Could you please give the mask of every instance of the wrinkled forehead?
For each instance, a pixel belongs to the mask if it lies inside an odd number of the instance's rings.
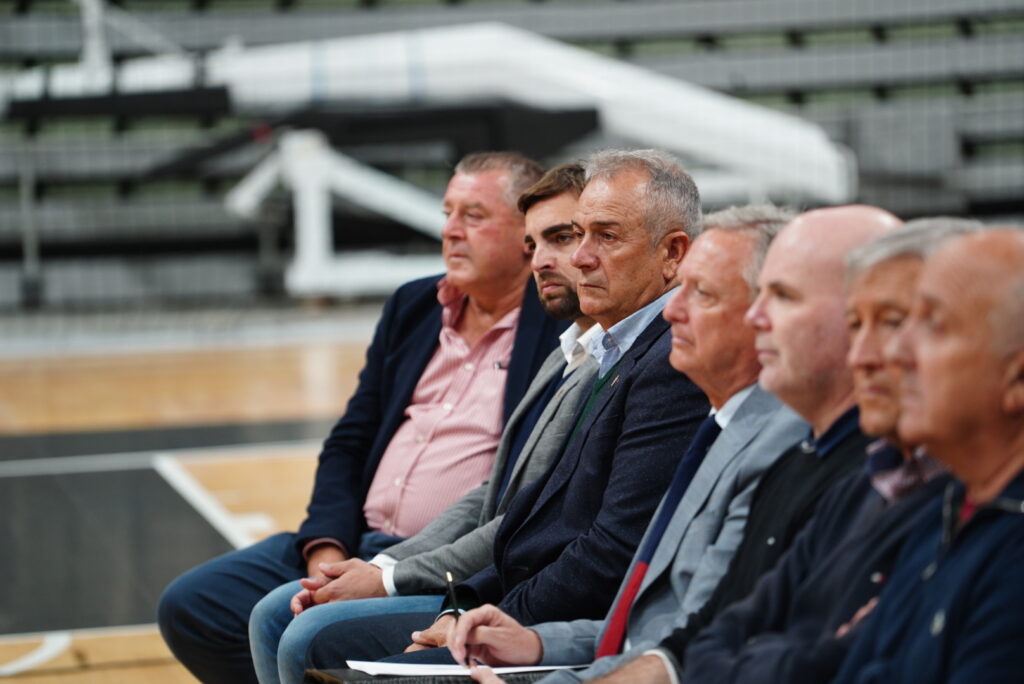
[[[444,203],[449,205],[453,204],[468,205],[476,204],[492,210],[501,208],[514,209],[514,203],[508,196],[509,178],[507,173],[502,171],[484,171],[473,173],[457,173],[450,179],[444,195]]]
[[[924,266],[924,259],[918,255],[908,254],[884,260],[870,266],[857,275],[849,285],[849,300],[861,300],[893,305],[906,309],[910,308],[917,289],[917,284]]]

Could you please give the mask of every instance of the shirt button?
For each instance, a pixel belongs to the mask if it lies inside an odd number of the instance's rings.
[[[945,624],[945,614],[943,610],[940,610],[934,614],[931,624],[930,630],[932,635],[935,636],[939,635],[943,631]]]
[[[884,577],[883,573],[879,572],[875,572],[870,575],[870,581],[874,584],[882,584],[884,581]]]
[[[772,546],[775,544],[776,540],[774,536],[770,536],[766,541],[767,545]]]
[[[443,404],[443,409],[448,412],[449,412],[453,409],[453,405],[451,403],[447,402]]]
[[[417,435],[416,438],[416,442],[422,444],[425,440],[425,438],[421,435]]]
[[[402,479],[401,477],[397,477],[396,479],[395,477],[394,483],[396,486],[400,486],[402,483]]]
[[[468,371],[473,371],[474,369],[474,364],[470,362],[465,364],[464,368]]]
[[[932,562],[926,567],[922,573],[922,579],[925,581],[929,580],[935,573],[937,569],[937,566],[935,562]]]

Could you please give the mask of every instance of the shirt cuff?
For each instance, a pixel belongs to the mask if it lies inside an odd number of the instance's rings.
[[[377,555],[368,562],[382,569],[382,582],[389,597],[399,596],[394,580],[395,567],[398,561],[394,558],[382,553]]]
[[[302,558],[308,562],[310,553],[314,547],[327,544],[332,545],[340,549],[347,556],[349,555],[345,546],[345,545],[336,539],[327,537],[321,537],[310,541],[302,548]]]
[[[676,670],[676,661],[664,651],[660,649],[652,649],[644,652],[642,655],[653,655],[659,657],[662,661],[662,663],[666,670],[671,684],[680,684],[680,680]]]

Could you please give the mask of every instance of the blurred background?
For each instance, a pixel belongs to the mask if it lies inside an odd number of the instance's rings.
[[[191,681],[164,649],[151,623],[156,599],[167,580],[196,562],[300,521],[319,442],[345,405],[383,297],[409,278],[439,271],[440,197],[455,162],[468,151],[513,148],[553,165],[608,146],[659,147],[676,153],[696,176],[707,210],[767,199],[804,208],[857,201],[883,206],[905,219],[938,214],[976,217],[988,223],[1024,221],[1024,0],[703,0],[590,2],[583,0],[1,0],[0,5],[0,519],[0,675],[43,681]]]

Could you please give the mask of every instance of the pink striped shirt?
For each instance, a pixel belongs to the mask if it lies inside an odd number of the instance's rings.
[[[369,528],[405,538],[415,534],[457,499],[481,484],[490,473],[502,429],[504,387],[520,311],[517,307],[492,326],[471,349],[454,328],[466,307],[467,297],[441,280],[437,297],[443,308],[439,346],[420,378],[405,413],[406,419],[393,436],[379,464],[364,504],[364,511]]]

